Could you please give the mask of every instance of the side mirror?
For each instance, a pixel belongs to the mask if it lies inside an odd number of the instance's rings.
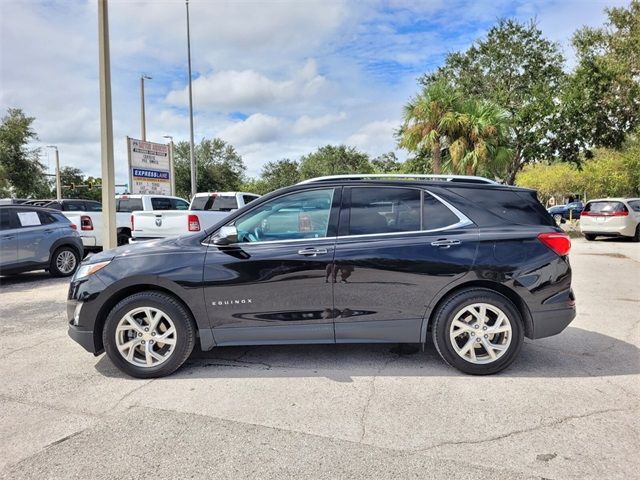
[[[214,245],[223,246],[232,244],[237,243],[238,239],[238,235],[236,226],[231,225],[221,227],[214,239]]]

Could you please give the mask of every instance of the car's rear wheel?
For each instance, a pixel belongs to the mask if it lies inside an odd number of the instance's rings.
[[[185,362],[194,348],[196,334],[193,319],[184,306],[172,296],[161,292],[142,292],[130,296],[119,302],[108,315],[103,332],[103,342],[106,352],[110,359],[121,371],[138,378],[152,378],[165,376],[171,374]]]
[[[432,330],[433,340],[437,350],[446,363],[465,373],[477,375],[483,375],[496,373],[508,367],[515,359],[523,343],[524,333],[521,315],[511,301],[499,293],[485,289],[470,289],[459,292],[443,302],[435,313],[434,322]]]
[[[130,235],[129,235],[125,232],[119,232],[117,235],[117,245],[119,246],[128,245],[129,243]]]
[[[596,235],[592,234],[584,234],[585,239],[588,241],[594,241],[596,239]]]
[[[632,240],[635,242],[640,242],[640,224],[638,224],[636,228],[635,234],[633,238],[632,236]]]
[[[72,247],[68,246],[64,246],[55,250],[55,251],[50,260],[49,269],[48,269],[51,275],[57,277],[65,277],[73,275],[77,268],[80,262],[80,254]]]

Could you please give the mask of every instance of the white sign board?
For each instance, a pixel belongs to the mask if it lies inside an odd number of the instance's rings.
[[[41,225],[41,223],[37,212],[18,212],[18,216],[22,227],[30,226],[34,226]]]
[[[171,195],[170,161],[169,158],[169,145],[143,141],[127,137],[129,164],[130,190],[131,194],[146,194]]]

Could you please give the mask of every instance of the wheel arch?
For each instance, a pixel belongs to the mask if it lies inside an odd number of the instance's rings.
[[[421,334],[421,343],[426,343],[428,331],[432,324],[436,312],[440,306],[448,300],[452,296],[464,290],[475,288],[482,288],[493,291],[504,296],[512,302],[521,315],[524,323],[525,336],[530,339],[533,334],[533,320],[529,308],[519,294],[509,287],[497,282],[486,280],[469,280],[471,281],[456,285],[445,292],[441,292],[440,296],[429,306],[423,322]]]
[[[171,297],[181,304],[190,315],[194,323],[196,335],[203,346],[207,346],[209,341],[208,337],[202,338],[200,329],[193,310],[186,301],[170,289],[162,285],[146,283],[141,283],[125,286],[110,295],[108,299],[102,304],[96,315],[93,332],[96,355],[104,352],[104,347],[102,337],[105,323],[110,311],[122,300],[137,293],[146,292],[159,292],[167,295]]]

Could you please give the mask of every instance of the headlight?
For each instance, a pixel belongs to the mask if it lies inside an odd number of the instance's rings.
[[[81,265],[78,269],[76,273],[75,280],[79,280],[95,273],[107,266],[111,261],[111,260],[90,264],[85,265]]]

